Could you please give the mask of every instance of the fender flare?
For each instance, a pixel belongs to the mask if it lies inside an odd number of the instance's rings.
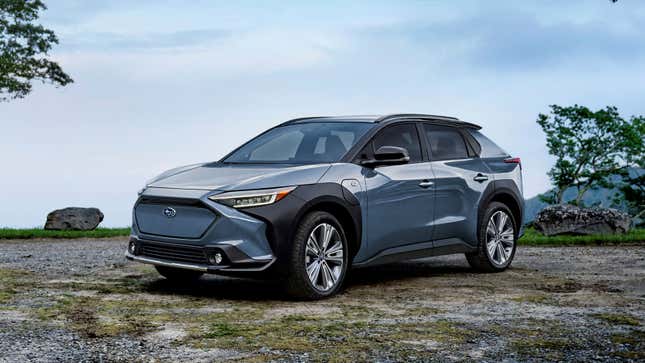
[[[297,225],[308,212],[315,210],[322,210],[332,213],[344,227],[348,241],[351,245],[352,257],[357,253],[361,246],[362,232],[362,214],[360,204],[351,192],[338,183],[321,183],[299,186],[283,199],[273,205],[244,209],[242,211],[265,222],[267,226],[267,238],[272,249],[279,260],[283,260],[291,250],[291,244]]]
[[[515,183],[511,180],[495,180],[489,184],[482,195],[481,201],[478,208],[478,215],[477,228],[479,229],[485,209],[493,200],[497,200],[508,205],[513,213],[516,220],[518,230],[522,228],[524,213],[524,200],[521,193]]]

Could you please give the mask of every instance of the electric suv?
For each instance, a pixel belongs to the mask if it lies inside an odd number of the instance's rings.
[[[154,265],[160,274],[170,280],[185,281],[198,278],[205,273],[281,278],[290,294],[302,299],[316,299],[330,296],[338,292],[350,268],[446,254],[464,253],[473,269],[488,272],[502,271],[512,263],[520,233],[523,210],[521,164],[480,132],[479,126],[450,117],[416,114],[398,114],[385,116],[309,117],[287,121],[255,137],[218,161],[186,166],[167,171],[152,180],[142,189],[134,207],[132,232],[126,254],[127,259]]]

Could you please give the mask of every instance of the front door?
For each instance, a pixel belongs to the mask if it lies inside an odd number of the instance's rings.
[[[367,189],[367,226],[368,248],[372,256],[382,251],[395,247],[431,241],[433,210],[434,209],[432,180],[433,176],[429,162],[423,154],[420,144],[419,134],[415,123],[405,123],[387,127],[378,133],[367,147],[376,150],[382,146],[394,146],[406,148],[410,156],[410,163],[402,165],[377,167],[373,169],[365,169],[365,181]]]

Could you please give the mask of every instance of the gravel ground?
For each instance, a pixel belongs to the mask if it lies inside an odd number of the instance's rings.
[[[332,299],[316,302],[296,302],[288,300],[275,282],[208,276],[193,284],[176,286],[157,276],[152,267],[124,261],[123,253],[127,242],[123,239],[98,240],[0,241],[0,361],[147,361],[383,361],[645,361],[645,246],[585,247],[519,247],[512,269],[500,274],[473,274],[463,256],[449,256],[354,270],[349,277],[345,291]]]

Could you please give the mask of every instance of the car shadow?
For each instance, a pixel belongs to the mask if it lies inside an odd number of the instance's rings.
[[[348,276],[346,283],[347,289],[355,286],[396,283],[404,282],[406,280],[423,277],[435,277],[448,275],[455,276],[475,273],[474,271],[465,261],[448,261],[431,258],[428,259],[400,262],[360,268],[354,268]]]
[[[161,277],[141,283],[143,290],[148,293],[170,295],[178,295],[199,298],[258,301],[275,300],[285,301],[292,300],[285,292],[280,281],[272,280],[260,280],[244,278],[212,275],[204,275],[198,280],[190,282],[173,282]],[[394,283],[400,284],[408,280],[423,277],[433,277],[449,275],[454,276],[473,274],[473,271],[466,262],[453,259],[448,261],[435,258],[402,262],[352,269],[345,283],[345,291],[364,286],[390,284]]]
[[[156,279],[143,284],[143,288],[147,293],[170,295],[177,295],[189,297],[215,299],[259,301],[262,300],[287,300],[288,298],[279,281],[267,280],[260,280],[212,275],[205,275],[196,281],[182,282],[176,282],[168,280],[160,276]]]

